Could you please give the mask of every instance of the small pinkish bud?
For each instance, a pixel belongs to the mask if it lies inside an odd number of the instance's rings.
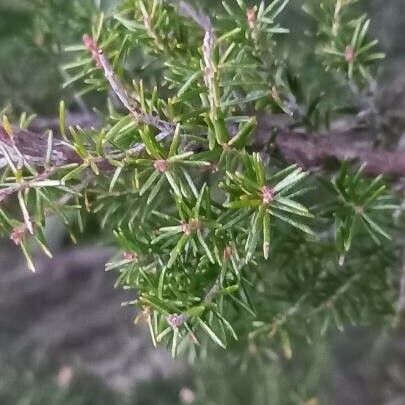
[[[59,387],[65,389],[69,387],[74,377],[74,372],[72,367],[70,366],[63,366],[59,371],[57,377],[57,383]]]
[[[226,261],[230,259],[232,255],[233,251],[232,247],[228,246],[224,249],[223,255],[223,259]]]
[[[183,223],[181,226],[181,231],[187,235],[191,235],[191,233],[201,228],[201,224],[199,220],[197,219],[193,219],[188,223]]]
[[[138,260],[138,256],[134,253],[133,252],[125,251],[123,254],[124,259],[127,260],[132,261],[136,261]]]
[[[102,67],[100,56],[102,54],[102,50],[98,47],[96,42],[92,37],[87,34],[83,35],[83,43],[87,49],[88,49],[91,54],[93,59],[98,67]]]
[[[262,199],[264,204],[268,204],[272,202],[273,201],[275,192],[273,188],[268,186],[263,186],[261,192],[262,190]]]
[[[181,224],[181,231],[187,235],[189,235],[191,233],[189,224],[188,223],[185,223]]]
[[[13,229],[10,235],[10,239],[17,245],[20,245],[23,239],[26,234],[27,230],[27,228],[25,224],[23,224],[14,228]]]
[[[167,160],[156,160],[153,165],[155,169],[159,172],[163,173],[168,171],[169,167],[169,164]]]
[[[181,403],[184,404],[188,405],[194,403],[196,399],[196,395],[195,394],[191,389],[187,387],[183,387],[180,391],[179,396]]]
[[[177,329],[178,328],[184,324],[186,320],[186,316],[183,314],[171,314],[167,317],[167,321],[169,324],[173,329]]]
[[[355,52],[352,46],[347,46],[345,50],[345,59],[347,63],[352,64],[354,61],[356,57]]]
[[[248,8],[246,14],[249,28],[252,29],[255,27],[257,19],[256,16],[256,12],[255,8],[251,7],[253,8]]]

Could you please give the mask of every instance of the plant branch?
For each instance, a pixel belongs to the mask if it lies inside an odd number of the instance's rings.
[[[253,141],[253,149],[260,151],[264,151],[270,147],[276,148],[287,162],[295,163],[307,169],[318,169],[328,167],[334,161],[348,161],[358,165],[366,164],[364,173],[371,176],[383,175],[394,178],[400,178],[405,177],[405,150],[398,150],[392,151],[374,148],[371,137],[367,134],[351,129],[343,131],[332,131],[322,134],[299,132],[280,127],[272,124],[272,116],[259,120],[259,125]]]
[[[48,136],[49,135],[19,128],[13,126],[13,138],[10,137],[5,127],[0,122],[0,144],[14,155],[17,149],[26,162],[35,166],[44,166],[46,159],[46,155],[48,147]],[[65,142],[55,137],[53,141],[52,150],[49,163],[53,166],[60,166],[71,163],[79,163],[81,160],[72,147]],[[4,157],[4,153],[0,150],[0,158]],[[22,157],[20,156],[16,156],[16,162]]]
[[[99,48],[95,40],[86,34],[83,37],[83,42],[91,54],[94,61],[104,72],[105,77],[109,83],[112,89],[125,107],[135,118],[136,120],[152,126],[168,136],[174,133],[175,124],[159,119],[159,118],[145,112],[141,109],[138,102],[130,96],[117,76],[114,72],[110,63],[104,54],[103,50]]]
[[[339,161],[350,161],[360,165],[365,164],[365,173],[371,176],[383,175],[396,178],[405,177],[405,151],[390,151],[378,149],[374,149],[369,145],[363,146],[361,141],[356,143],[355,134],[351,131],[340,133],[330,133],[325,136],[315,136],[291,132],[286,132],[282,133],[277,137],[276,144],[277,147],[287,161],[296,163],[306,168],[319,167],[323,167],[327,166],[331,159]]]
[[[274,146],[287,162],[298,164],[308,169],[323,168],[329,165],[333,160],[338,161],[348,160],[357,164],[366,164],[365,173],[371,176],[382,174],[394,178],[400,178],[405,177],[405,151],[401,150],[392,151],[374,148],[370,137],[354,130],[338,131],[332,131],[322,134],[316,134],[294,131],[287,129],[285,123],[280,121],[275,115],[259,120],[259,125],[251,145],[255,150],[263,152]],[[14,129],[14,143],[29,163],[43,162],[46,149],[47,136],[31,131],[19,129]],[[80,163],[80,158],[68,145],[57,140],[54,144],[54,150],[52,163],[57,166],[72,163]],[[55,127],[55,119],[40,119],[31,127],[43,131],[46,126]],[[74,116],[75,121],[86,122],[88,126],[97,126],[98,121],[96,115],[86,117]],[[0,142],[5,142],[9,147],[11,141],[4,128],[0,124]],[[144,147],[142,143],[133,147],[133,153],[140,152]],[[158,135],[158,140],[164,139],[166,134]],[[275,130],[277,135],[273,140]]]
[[[179,14],[183,15],[183,16],[191,18],[197,24],[206,32],[213,31],[213,27],[210,19],[207,15],[200,11],[196,10],[193,6],[188,3],[184,1],[177,2]]]
[[[11,187],[4,189],[0,189],[0,202],[4,201],[8,197],[16,193],[22,192],[29,188],[38,187],[43,186],[43,182],[45,182],[56,172],[56,168],[45,169],[41,174],[39,174],[30,180],[23,181],[19,183],[17,183]],[[54,181],[56,182],[62,184],[60,181]]]

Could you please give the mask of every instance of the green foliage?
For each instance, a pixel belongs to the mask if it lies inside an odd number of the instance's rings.
[[[287,405],[324,403],[328,401],[326,393],[328,389],[326,370],[330,359],[324,342],[316,341],[314,345],[296,353],[294,361],[287,361],[267,347],[251,345],[243,354],[243,360],[235,356],[217,354],[196,367],[198,378],[195,385],[196,399],[195,404],[211,403],[217,405],[238,404],[242,405],[251,402],[258,404]]]
[[[61,97],[65,97],[68,103],[77,109],[77,102],[71,89],[61,90],[60,83],[64,80],[69,80],[68,72],[61,72],[59,65],[64,56],[63,49],[64,45],[72,41],[78,41],[82,32],[92,23],[93,16],[101,10],[108,10],[107,3],[113,3],[113,1],[104,2],[94,1],[35,0],[19,0],[12,2],[0,0],[0,110],[5,107],[13,111],[43,114],[53,114],[55,110],[55,105]]]
[[[124,0],[112,16],[99,13],[90,36],[84,36],[84,44],[66,48],[78,56],[64,68],[71,76],[66,85],[85,82],[79,94],[111,88],[115,94],[103,111],[104,125],[99,129],[66,128],[64,105],[60,107],[61,141],[49,133],[29,151],[14,140],[32,135],[3,121],[0,134],[2,161],[0,200],[15,196],[20,209],[5,204],[0,213],[1,231],[21,246],[32,269],[27,236],[32,233],[46,253],[45,227],[48,215],[59,214],[69,227],[83,228],[88,212],[97,214],[106,235],[114,235],[122,251],[106,267],[119,273],[117,285],[138,291],[133,303],[142,309],[154,343],[164,342],[171,347],[173,355],[183,350],[192,358],[207,352],[209,341],[223,348],[235,346],[235,340],[260,346],[277,339],[287,358],[291,356],[295,337],[311,338],[325,333],[332,324],[341,329],[345,324],[386,319],[392,313],[393,295],[391,272],[394,260],[394,246],[379,243],[390,236],[380,224],[380,210],[384,210],[389,223],[396,206],[381,178],[366,180],[360,170],[354,173],[344,164],[339,175],[324,172],[319,178],[266,152],[268,144],[257,154],[261,117],[283,114],[297,127],[316,129],[339,117],[338,110],[329,108],[334,95],[326,103],[320,93],[307,96],[279,50],[278,40],[289,32],[276,22],[289,1],[276,0],[250,8],[241,0],[223,6],[213,19],[184,2]],[[370,85],[373,62],[382,56],[374,51],[375,42],[368,39],[369,20],[353,15],[352,2],[337,0],[306,9],[317,18],[317,33],[309,39],[321,49],[312,81],[318,83],[318,72],[340,86],[343,82],[349,97]],[[323,195],[329,202],[318,204]],[[128,111],[122,112],[118,100]],[[370,258],[363,264],[364,254]]]
[[[379,212],[394,210],[398,207],[393,202],[393,196],[386,192],[386,185],[382,183],[382,175],[369,182],[360,176],[364,167],[360,168],[354,175],[349,175],[347,165],[343,165],[339,175],[330,182],[325,184],[335,196],[324,208],[323,214],[331,218],[335,218],[336,241],[342,252],[347,252],[350,250],[353,238],[359,226],[363,227],[378,246],[381,245],[380,238],[391,239],[390,235],[375,221]]]
[[[370,24],[370,20],[364,15],[354,17],[351,11],[354,5],[359,0],[326,0],[328,1],[315,2],[315,5],[305,5],[304,10],[318,21],[318,34],[320,41],[319,53],[321,54],[325,67],[329,70],[341,71],[345,73],[350,80],[358,81],[371,79],[369,68],[375,61],[385,58],[384,54],[375,50],[379,41],[368,39],[368,32]]]
[[[87,376],[79,375],[74,376],[71,383],[67,384],[62,381],[58,382],[58,371],[44,366],[34,368],[30,370],[25,369],[27,364],[14,366],[7,365],[2,369],[2,378],[0,384],[0,401],[4,404],[16,404],[39,405],[45,403],[51,403],[55,405],[71,404],[84,405],[89,405],[95,402],[100,405],[116,403],[122,403],[123,398],[116,398],[112,392],[102,386],[96,381]]]
[[[270,399],[272,405],[288,405],[306,401],[314,400],[324,393],[325,366],[329,363],[324,344],[320,344],[298,356],[302,366],[293,369],[289,363],[274,357],[274,353],[264,359],[251,348],[249,363],[240,365],[235,357],[226,356],[222,353],[217,353],[209,362],[199,361],[195,369],[196,381],[192,383],[181,379],[157,379],[138,383],[134,389],[124,394],[111,390],[104,386],[96,379],[77,369],[72,369],[73,373],[69,382],[63,375],[71,367],[59,368],[49,364],[35,365],[25,359],[24,364],[4,366],[0,386],[0,401],[5,404],[16,404],[37,405],[50,402],[54,405],[64,405],[68,404],[83,405],[96,403],[102,405],[136,405],[155,404],[159,405],[202,404],[211,403],[216,405],[243,404],[252,399],[259,405],[268,404]],[[311,372],[307,372],[310,365]]]

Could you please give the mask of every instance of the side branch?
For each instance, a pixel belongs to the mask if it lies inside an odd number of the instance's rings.
[[[339,161],[348,161],[360,165],[364,164],[365,168],[364,172],[371,176],[376,176],[382,174],[389,177],[400,178],[405,176],[405,150],[391,151],[373,148],[370,141],[363,137],[359,137],[356,133],[352,131],[335,133],[333,132],[323,135],[304,134],[296,132],[281,131],[277,136],[275,141],[275,145],[285,159],[290,162],[298,164],[307,169],[314,168],[325,167],[334,160]]]
[[[22,192],[29,188],[42,187],[46,185],[49,186],[61,186],[64,184],[59,180],[47,180],[56,172],[57,168],[55,167],[53,168],[45,169],[42,173],[38,174],[38,175],[30,180],[26,180],[16,184],[11,187],[3,189],[0,189],[0,203],[6,199],[10,196],[14,194]]]
[[[86,34],[83,37],[83,42],[84,44],[91,54],[93,59],[99,68],[103,70],[104,74],[112,89],[126,109],[133,115],[136,120],[152,126],[168,136],[174,133],[175,124],[159,119],[151,114],[148,114],[141,109],[138,102],[130,96],[120,81],[120,80],[114,72],[110,63],[104,54],[103,50],[99,48],[95,40]]]
[[[180,14],[184,16],[192,19],[197,24],[206,32],[213,31],[213,27],[209,16],[200,11],[195,9],[192,5],[184,1],[180,1],[177,3],[178,9]]]

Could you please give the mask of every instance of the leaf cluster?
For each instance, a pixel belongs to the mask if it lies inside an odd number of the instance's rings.
[[[193,357],[206,352],[210,341],[223,348],[234,345],[237,339],[257,345],[277,337],[287,357],[291,356],[291,340],[298,335],[324,334],[333,323],[339,329],[348,323],[388,317],[392,312],[392,287],[393,247],[380,241],[390,237],[387,223],[392,229],[393,195],[380,177],[371,180],[343,164],[339,173],[316,176],[295,165],[288,164],[265,148],[258,154],[254,145],[260,134],[260,117],[282,115],[299,128],[316,127],[340,116],[335,110],[327,112],[320,93],[308,98],[278,51],[278,38],[288,32],[277,22],[288,1],[276,0],[250,8],[244,1],[224,2],[215,19],[183,2],[124,0],[112,16],[101,14],[83,44],[66,48],[78,56],[64,68],[71,76],[66,85],[84,82],[81,94],[111,87],[115,94],[106,105],[102,129],[67,128],[64,103],[60,107],[60,140],[51,133],[31,150],[14,142],[25,127],[25,120],[14,126],[3,118],[4,135],[0,140],[2,159],[0,199],[15,199],[19,208],[5,205],[0,211],[0,230],[21,246],[33,270],[26,239],[32,233],[47,253],[44,229],[48,215],[59,214],[68,225],[77,222],[81,229],[89,212],[97,215],[106,235],[113,235],[122,250],[106,267],[118,273],[117,285],[136,291],[133,302],[142,311],[137,320],[147,322],[154,344],[164,341],[171,347],[173,355],[183,350]],[[352,1],[333,0],[307,10],[318,20],[317,33],[311,40],[318,43],[331,81],[345,81],[349,89],[354,79],[359,86],[371,74],[367,67],[381,56],[372,50],[376,44],[367,37],[369,22],[365,17],[352,18]],[[128,109],[125,113],[116,99]],[[366,264],[363,255],[370,256]]]

